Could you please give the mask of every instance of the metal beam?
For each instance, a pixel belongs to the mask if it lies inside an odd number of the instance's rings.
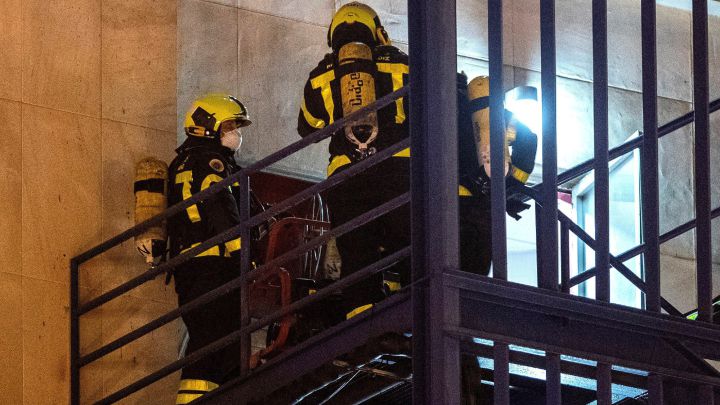
[[[457,269],[459,265],[457,174],[457,99],[456,0],[408,0],[411,99],[410,112],[410,130],[412,155],[412,178],[411,182],[413,298],[413,374],[415,382],[413,386],[413,404],[460,404],[460,360],[456,338],[443,335],[444,325],[450,320],[447,315],[458,314],[457,299],[449,296],[442,282],[442,273],[447,269]]]
[[[491,334],[491,339],[501,336],[514,341],[532,342],[529,346],[551,351],[576,355],[587,358],[601,358],[610,363],[652,371],[656,369],[679,378],[685,374],[698,381],[708,378],[715,383],[720,383],[717,377],[707,377],[708,373],[666,341],[671,340],[682,341],[691,349],[701,348],[703,358],[720,359],[720,327],[588,299],[485,278],[465,273],[455,272],[445,276],[447,285],[460,288],[461,326],[480,336]],[[618,344],[607,345],[611,341]]]

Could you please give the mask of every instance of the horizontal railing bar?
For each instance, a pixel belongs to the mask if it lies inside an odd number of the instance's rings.
[[[637,276],[613,255],[611,253],[609,257],[611,265],[617,270],[629,281],[644,293],[646,293],[647,287],[644,281]],[[558,216],[559,220],[565,223],[571,231],[587,245],[593,250],[595,245],[595,240],[591,237],[579,226],[562,212],[558,212]],[[672,306],[668,301],[661,297],[661,306],[669,313],[673,315],[681,315],[681,312]]]
[[[665,233],[660,236],[660,243],[664,243],[682,234],[691,230],[695,227],[695,219],[693,219]],[[596,268],[592,268],[569,279],[569,287],[575,286],[595,276]],[[644,252],[644,244],[641,244],[617,256],[617,260],[621,262],[627,261]],[[720,207],[716,207],[711,213],[711,218],[714,219],[720,216]]]
[[[406,86],[379,99],[374,103],[338,120],[326,127],[315,132],[253,164],[245,168],[187,199],[180,202],[168,208],[164,212],[130,228],[123,232],[74,257],[80,264],[139,234],[149,227],[158,224],[184,210],[188,207],[205,199],[221,190],[230,186],[242,176],[256,172],[290,155],[311,144],[323,140],[342,128],[344,124],[388,105],[397,99],[407,94],[409,86]]]
[[[246,222],[237,225],[209,239],[197,246],[163,263],[95,298],[84,304],[80,309],[79,314],[82,315],[158,276],[159,274],[169,271],[215,245],[237,237],[241,231],[243,226],[252,226],[260,223],[271,216],[303,200],[305,195],[309,196],[329,188],[363,170],[380,162],[409,145],[409,140],[405,139],[359,163],[311,187],[257,215],[251,218]]]
[[[544,356],[513,349],[511,346],[510,355],[511,363],[523,366],[528,366],[540,369],[545,369],[545,360]],[[595,368],[594,366],[561,359],[561,370],[563,374],[594,379],[595,373]],[[613,369],[613,383],[639,388],[646,388],[645,376],[630,373]],[[462,353],[470,354],[476,356],[488,358],[492,358],[492,347],[475,342],[467,339],[464,335],[461,335],[461,349]]]
[[[190,364],[192,364],[207,356],[220,350],[240,340],[242,335],[247,333],[248,326],[242,329],[231,333],[222,338],[215,341],[199,350],[156,371],[102,399],[95,403],[100,405],[111,404],[120,400]],[[335,330],[342,330],[349,329],[368,317],[372,317],[375,311],[365,311],[365,312],[337,326]],[[378,304],[379,309],[386,309],[402,303],[404,298],[402,294],[398,294]],[[257,372],[253,372],[247,378],[251,377]]]
[[[565,183],[591,171],[594,164],[594,159],[590,159],[563,172],[558,175],[558,185]],[[658,136],[659,138],[671,133],[694,121],[694,110],[663,125],[658,128]],[[609,160],[612,160],[625,154],[641,146],[643,142],[643,135],[638,136],[638,137],[628,141],[614,148],[609,151]],[[720,110],[720,99],[717,99],[710,103],[710,113]],[[542,187],[541,183],[532,187],[538,190]]]
[[[78,364],[82,367],[132,342],[188,312],[193,310],[221,296],[226,289],[228,293],[240,287],[239,282],[233,280],[232,282],[202,295],[186,304],[169,312],[133,331],[98,349],[80,358]],[[372,274],[379,272],[392,263],[409,255],[409,248],[406,247],[326,287],[319,290],[315,293],[299,300],[286,307],[284,307],[261,319],[253,322],[245,328],[250,333],[292,312],[296,311],[314,303],[333,293],[346,287]]]
[[[132,341],[186,313],[210,302],[218,297],[226,295],[242,286],[240,277],[236,279],[202,295],[188,303],[151,322],[151,326],[146,325],[83,357],[80,364],[85,365]],[[271,269],[297,256],[297,252],[310,250],[332,238],[345,233],[398,207],[409,202],[409,193],[405,193],[388,202],[353,219],[315,238],[303,245],[288,252],[249,272],[247,276],[247,283],[260,277],[264,271]]]

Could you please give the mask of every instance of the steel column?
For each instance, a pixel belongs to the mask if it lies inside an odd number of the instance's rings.
[[[494,362],[494,405],[509,405],[509,348],[508,344],[495,341],[493,358]]]
[[[459,268],[457,173],[456,6],[456,0],[408,0],[409,29],[410,81],[411,86],[410,125],[412,158],[411,165],[412,226],[413,310],[413,403],[418,404],[460,404],[460,356],[456,344],[452,344],[444,334],[448,314],[458,313],[457,300],[447,300],[442,275],[445,270]]]
[[[505,144],[503,69],[503,0],[488,0],[488,35],[490,86],[490,99],[489,103],[490,113],[491,191],[492,249],[493,254],[492,261],[493,277],[504,280],[507,278],[506,203],[504,150]]]
[[[642,223],[643,241],[645,248],[643,259],[647,285],[646,300],[646,308],[650,311],[657,312],[661,311],[660,282],[659,221],[659,205],[658,154],[657,79],[656,11],[656,0],[643,0],[641,4],[642,57],[643,103],[643,145],[641,149],[641,170],[642,192],[641,196],[642,210]]]
[[[597,375],[596,379],[597,381],[597,405],[612,405],[612,393],[611,370],[611,365],[606,363],[597,363]]]
[[[558,219],[557,212],[558,208],[557,197],[557,125],[556,62],[555,13],[555,0],[540,0],[540,7],[541,65],[542,111],[543,130],[542,139],[542,152],[543,156],[542,169],[543,182],[542,191],[542,216],[537,220],[541,221],[544,232],[543,249],[547,253],[543,258],[541,274],[543,279],[537,281],[539,286],[545,288],[554,288],[558,281],[558,263],[557,256],[558,246],[557,223]]]
[[[551,353],[546,353],[546,405],[561,405],[562,401],[561,388],[561,360],[559,354]]]
[[[595,267],[597,272],[596,281],[596,299],[610,302],[609,242],[609,209],[608,124],[608,73],[607,60],[608,56],[607,45],[607,0],[593,0],[592,6],[593,32],[593,54],[594,138],[595,214]]]
[[[74,258],[70,260],[70,355],[70,397],[72,405],[79,405],[80,401],[80,366],[79,362],[80,354],[79,326],[80,316],[78,311],[79,307],[79,263]]]
[[[648,385],[649,401],[649,405],[663,405],[663,380],[662,376],[656,374],[652,374],[648,376]]]
[[[708,31],[708,0],[693,0],[692,18],[693,22],[693,69],[695,124],[695,164],[694,169],[695,183],[696,246],[697,290],[698,298],[698,320],[712,322],[712,258],[711,215],[710,156],[709,101]]]

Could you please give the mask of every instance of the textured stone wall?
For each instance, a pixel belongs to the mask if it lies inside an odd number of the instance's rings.
[[[0,183],[4,212],[0,225],[0,313],[5,323],[0,333],[0,383],[3,387],[2,402],[10,404],[69,403],[69,258],[132,225],[133,217],[132,179],[136,160],[151,154],[169,160],[175,145],[176,82],[176,0],[64,0],[51,2],[35,0],[0,0],[0,26],[0,121],[5,129],[0,141]],[[92,403],[176,358],[180,324],[176,322],[88,367],[82,374],[82,403]],[[81,324],[83,354],[175,307],[173,288],[156,281],[83,317]],[[82,301],[94,297],[144,270],[131,242],[83,266],[80,280]],[[155,384],[151,389],[130,399],[127,403],[173,403],[175,383]]]

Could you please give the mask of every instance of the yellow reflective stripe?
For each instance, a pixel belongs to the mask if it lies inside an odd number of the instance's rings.
[[[324,120],[314,117],[307,109],[306,104],[304,96],[301,105],[301,110],[305,119],[308,124],[314,128],[319,129],[325,127],[326,125]]]
[[[219,385],[210,381],[206,380],[194,379],[183,379],[180,383],[179,391],[203,391],[208,392],[215,389],[219,387]]]
[[[356,308],[350,312],[346,314],[346,319],[350,319],[355,316],[363,312],[372,308],[374,304],[368,304]]]
[[[193,180],[192,171],[184,171],[177,174],[175,180],[175,184],[183,184],[182,192],[183,200],[189,199],[192,195],[191,188],[191,184]],[[193,222],[198,222],[201,220],[199,212],[196,204],[190,206],[186,209],[189,219]]]
[[[411,157],[410,150],[410,148],[406,148],[398,152],[393,155],[395,157]]]
[[[514,123],[512,122],[511,122],[506,129],[505,133],[506,139],[506,143],[510,145],[514,143],[517,137],[517,130]]]
[[[177,396],[176,401],[176,405],[183,405],[187,404],[204,395],[205,394],[201,394],[197,393],[198,394],[179,393]]]
[[[320,89],[324,104],[329,117],[329,124],[332,124],[334,121],[334,102],[332,96],[332,91],[331,87],[330,82],[335,79],[335,73],[333,69],[323,74],[312,79],[310,83],[313,89]]]
[[[327,171],[327,177],[331,176],[338,168],[351,163],[351,160],[345,155],[338,155],[333,158],[328,166]]]
[[[391,74],[393,86],[393,92],[398,90],[403,87],[403,74],[409,74],[409,69],[407,65],[400,63],[378,63],[377,66],[379,72],[387,73]],[[397,111],[396,116],[396,123],[400,124],[404,122],[406,118],[403,106],[403,97],[396,99],[396,107]]]
[[[472,196],[472,194],[469,189],[461,185],[459,185],[458,190],[458,195],[461,196]]]
[[[201,191],[206,189],[212,185],[214,183],[215,183],[219,182],[223,180],[223,178],[216,174],[210,174],[205,177],[205,178],[202,183],[201,187]]]
[[[241,245],[241,240],[242,239],[238,238],[227,242],[225,242],[226,253],[231,253],[241,249]]]
[[[220,251],[219,246],[213,246],[213,247],[195,256],[195,257],[208,256],[218,256],[220,255]],[[186,252],[195,247],[200,245],[202,243],[193,243],[190,248],[187,248],[181,251],[181,254]]]
[[[530,174],[516,167],[513,167],[512,176],[519,181],[523,183],[525,183],[528,181],[529,177]]]
[[[387,285],[388,289],[392,292],[395,292],[400,290],[401,289],[401,285],[399,282],[393,281],[384,281],[384,284]]]

